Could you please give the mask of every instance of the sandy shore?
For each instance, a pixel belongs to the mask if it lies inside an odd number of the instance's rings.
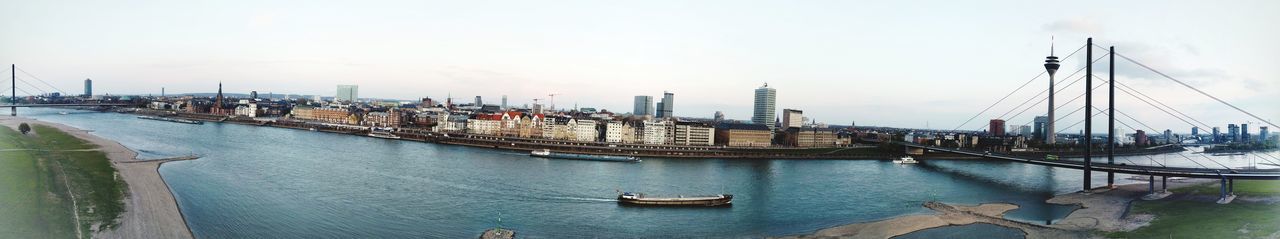
[[[21,123],[45,125],[59,129],[69,134],[99,146],[99,150],[105,153],[128,186],[129,195],[125,199],[125,211],[120,219],[119,228],[109,231],[95,232],[93,237],[102,238],[193,238],[171,192],[158,171],[159,166],[167,161],[136,162],[137,153],[114,141],[99,137],[82,130],[61,124],[38,121],[20,117],[0,116],[0,124],[15,129]]]
[[[1148,187],[1146,183],[1118,185],[1115,189],[1095,189],[1093,194],[1071,193],[1058,195],[1046,201],[1053,204],[1076,205],[1082,207],[1053,225],[1048,226],[1018,222],[1002,218],[1004,213],[1018,208],[1017,205],[1003,203],[985,204],[974,206],[955,206],[938,203],[926,203],[926,207],[938,213],[929,215],[910,215],[879,221],[846,225],[821,230],[809,235],[795,236],[783,238],[855,238],[884,239],[930,228],[977,223],[986,223],[1021,229],[1025,233],[1027,238],[1085,238],[1096,237],[1090,231],[1102,231],[1109,232],[1133,230],[1147,225],[1155,218],[1150,215],[1126,215],[1131,202],[1139,200],[1148,193]],[[1196,185],[1211,181],[1191,179],[1189,180],[1169,181],[1168,189],[1172,189]],[[1160,182],[1156,181],[1156,190],[1160,190]]]
[[[868,239],[884,239],[926,229],[954,225],[966,225],[976,223],[985,223],[1021,229],[1026,234],[1027,238],[1077,238],[1086,237],[1087,234],[1003,219],[1003,214],[1019,207],[1016,205],[1004,203],[983,204],[975,206],[955,206],[934,202],[930,202],[923,205],[937,213],[929,215],[911,215],[898,217],[886,220],[840,226],[821,230],[813,234],[783,238],[839,238]]]

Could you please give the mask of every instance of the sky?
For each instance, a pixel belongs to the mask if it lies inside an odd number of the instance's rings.
[[[674,115],[709,118],[718,110],[733,119],[750,119],[753,90],[766,82],[777,91],[777,109],[799,109],[816,121],[832,124],[979,130],[989,119],[1002,117],[1012,125],[1028,124],[1034,115],[1043,115],[1047,106],[1040,104],[1021,114],[1013,107],[1046,89],[1049,79],[1041,78],[968,124],[961,124],[1041,72],[1052,38],[1059,57],[1081,48],[1088,36],[1103,45],[1275,123],[1280,121],[1280,69],[1273,64],[1280,51],[1280,1],[665,1],[237,1],[0,1],[0,63],[10,63],[50,84],[44,91],[82,92],[82,80],[92,77],[96,94],[145,94],[214,92],[221,81],[226,92],[261,92],[334,95],[338,84],[357,84],[362,98],[455,98],[468,103],[478,95],[493,104],[506,94],[511,105],[522,105],[556,92],[556,107],[591,107],[630,113],[635,95],[661,96],[664,90],[674,93]],[[1220,126],[1257,120],[1126,61],[1117,60],[1117,80],[1205,124]],[[1191,125],[1120,92],[1116,108],[1156,130],[1190,131]],[[1083,52],[1063,61],[1059,86],[1072,81],[1064,76],[1083,66]],[[1059,104],[1084,92],[1083,81],[1059,92]],[[1058,129],[1084,119],[1081,112],[1059,121]],[[1059,116],[1083,106],[1083,99],[1059,108]],[[1106,77],[1105,59],[1095,65],[1095,75]],[[1094,102],[1105,108],[1105,88],[1100,88]],[[1099,116],[1098,125],[1105,126],[1105,116]]]

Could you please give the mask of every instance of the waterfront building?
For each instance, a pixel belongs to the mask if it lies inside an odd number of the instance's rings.
[[[468,133],[483,135],[498,135],[502,126],[502,122],[503,114],[475,114],[473,118],[467,120],[466,129]]]
[[[641,138],[638,141],[644,144],[667,144],[669,140],[669,121],[656,120],[658,121],[643,121],[639,130],[641,133],[637,136]]]
[[[762,124],[721,123],[717,125],[715,130],[716,134],[715,138],[716,144],[734,147],[767,147],[771,145],[772,139],[772,132],[766,125]]]
[[[842,139],[837,136],[837,129],[827,128],[815,128],[809,127],[799,129],[796,136],[796,146],[801,147],[837,147],[849,144],[849,138],[844,138]]]
[[[299,120],[310,121],[316,121],[326,123],[342,124],[349,123],[351,114],[348,109],[327,107],[319,108],[315,108],[308,106],[296,106],[291,112],[290,118]]]
[[[256,102],[250,103],[237,106],[234,111],[237,116],[258,117],[258,106]]]
[[[661,118],[670,117],[674,117],[673,112],[673,93],[668,92],[664,91],[662,100],[658,105],[657,113],[656,117]]]
[[[358,98],[358,85],[338,85],[336,94],[335,101],[342,102],[356,102]]]
[[[572,126],[574,133],[574,140],[584,142],[596,142],[599,134],[597,128],[597,122],[593,120],[585,120],[587,119],[579,120],[574,119]]]
[[[1193,133],[1191,133],[1193,137],[1199,137],[1199,128],[1197,127],[1192,127],[1191,132]]]
[[[611,143],[622,143],[623,132],[622,132],[624,124],[622,121],[609,121],[605,123],[605,133],[604,142]]]
[[[674,128],[674,144],[678,145],[707,146],[714,145],[715,129],[710,125],[694,122],[676,122]]]
[[[92,90],[92,80],[88,78],[84,81],[84,95],[82,95],[86,98],[92,98],[93,95]]]
[[[653,100],[652,96],[635,96],[634,105],[632,114],[639,116],[650,116],[654,114]]]
[[[1006,131],[1005,121],[1001,119],[991,119],[989,123],[989,134],[995,136],[1005,136],[1005,129]]]
[[[1166,144],[1171,144],[1175,142],[1176,142],[1174,138],[1171,130],[1167,129],[1166,129],[1163,134],[1164,139]]]
[[[752,123],[757,124],[766,125],[771,131],[775,127],[768,121],[772,119],[776,120],[776,90],[767,86],[767,83],[762,86],[754,90],[754,94],[753,115],[751,119]]]
[[[399,110],[393,108],[385,112],[371,112],[366,114],[362,123],[364,125],[375,127],[400,127],[404,121],[403,116]]]
[[[791,128],[798,128],[802,127],[805,121],[805,117],[803,117],[803,111],[794,109],[784,109],[783,112],[782,125],[782,129],[785,130]]]

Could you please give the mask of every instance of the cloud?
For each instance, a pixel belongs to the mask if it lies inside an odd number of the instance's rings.
[[[1088,18],[1078,18],[1074,19],[1068,19],[1060,20],[1042,25],[1042,29],[1052,32],[1090,33],[1100,33],[1104,30],[1102,25]]]

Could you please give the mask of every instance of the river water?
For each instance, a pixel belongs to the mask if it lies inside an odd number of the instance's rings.
[[[639,163],[598,162],[533,158],[521,152],[411,142],[277,128],[215,123],[196,125],[137,119],[133,115],[76,111],[61,116],[56,109],[24,109],[23,116],[70,125],[122,143],[147,159],[198,154],[201,160],[166,163],[159,170],[170,186],[193,233],[199,238],[271,238],[364,237],[469,238],[495,226],[513,229],[522,237],[543,238],[613,237],[759,237],[804,234],[839,225],[880,220],[908,214],[932,213],[920,205],[931,200],[960,204],[1007,202],[1023,206],[1005,216],[1011,219],[1039,223],[1063,218],[1075,207],[1043,203],[1055,194],[1077,191],[1082,180],[1081,171],[987,160],[927,160],[917,165],[895,165],[886,160],[746,160],[645,158]],[[643,208],[619,206],[614,199],[618,190],[667,195],[734,193],[734,206],[727,208]],[[1104,182],[1104,175],[1095,175],[1094,182]]]

